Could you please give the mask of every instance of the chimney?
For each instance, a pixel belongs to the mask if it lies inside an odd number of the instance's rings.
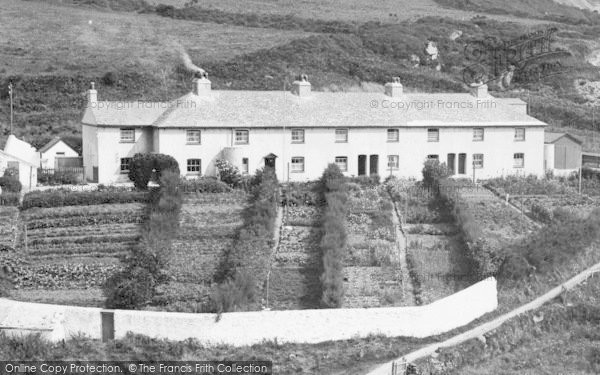
[[[400,81],[400,77],[393,77],[391,82],[386,83],[385,86],[385,93],[387,96],[394,97],[398,97],[402,95],[403,93],[403,86]]]
[[[93,82],[91,82],[91,87],[88,91],[87,94],[88,100],[88,104],[93,105],[95,105],[97,102],[97,92],[95,89],[95,83]]]
[[[475,83],[471,84],[471,94],[477,98],[484,98],[489,97],[488,89],[487,85],[480,82],[478,83]]]
[[[311,91],[311,85],[306,74],[301,74],[298,80],[292,82],[292,87],[291,92],[295,95],[299,96],[300,97],[309,95]]]
[[[193,94],[201,96],[208,95],[211,91],[211,82],[208,78],[208,74],[203,71],[195,74],[193,81]]]

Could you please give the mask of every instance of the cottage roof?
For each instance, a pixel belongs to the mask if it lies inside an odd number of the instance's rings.
[[[5,144],[4,149],[5,154],[10,155],[17,158],[22,161],[26,161],[30,164],[36,165],[39,164],[39,155],[35,148],[28,143],[24,141],[19,139],[11,133],[7,139]]]
[[[567,137],[571,139],[575,142],[579,144],[583,144],[583,141],[572,135],[568,133],[552,132],[545,132],[544,137],[544,142],[547,144],[554,143],[563,137]]]
[[[467,93],[429,93],[405,94],[399,97],[391,97],[381,93],[355,92],[313,92],[309,95],[300,97],[287,92],[277,91],[252,91],[214,90],[205,95],[197,95],[190,93],[170,102],[162,103],[142,103],[99,102],[87,108],[82,121],[84,124],[104,126],[153,126],[163,128],[220,128],[243,127],[247,128],[294,127],[366,127],[477,126],[545,126],[546,124],[526,114],[523,108],[525,103],[519,99],[487,97],[479,98]]]
[[[39,166],[38,165],[30,161],[22,159],[19,157],[6,152],[2,150],[0,150],[0,157],[3,157],[17,161],[22,162],[29,165],[37,168]]]
[[[70,148],[75,152],[76,152],[74,148],[68,143],[59,137],[54,138],[39,149],[38,152],[43,153],[44,153],[60,142],[62,142]]]

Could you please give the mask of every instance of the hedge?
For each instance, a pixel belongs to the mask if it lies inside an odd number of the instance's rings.
[[[146,203],[148,200],[148,193],[140,191],[110,190],[86,191],[75,191],[67,189],[54,189],[56,190],[39,191],[35,191],[25,194],[21,208],[23,210],[35,207],[39,207],[43,208],[68,206],[106,204],[115,203],[128,203],[137,202]]]
[[[187,180],[183,180],[180,186],[183,192],[188,193],[227,193],[232,191],[232,188],[224,182],[220,181],[215,178],[207,177],[203,177],[197,179]]]
[[[320,278],[322,291],[321,303],[323,307],[332,308],[341,307],[344,295],[343,274],[343,266],[344,252],[346,251],[347,237],[345,226],[347,195],[347,183],[338,166],[330,163],[321,176],[319,187],[323,202],[325,206],[322,221],[320,247],[322,252],[323,272]]]
[[[248,309],[254,301],[255,291],[258,282],[266,279],[273,242],[273,237],[279,201],[279,187],[276,174],[272,168],[266,168],[258,171],[250,183],[249,205],[243,212],[243,224],[236,236],[234,244],[225,257],[214,278],[220,284],[213,289],[211,296],[212,305],[210,310],[218,313]]]

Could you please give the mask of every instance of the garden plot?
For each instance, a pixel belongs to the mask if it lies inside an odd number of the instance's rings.
[[[209,193],[185,195],[180,215],[180,226],[177,234],[173,242],[169,265],[169,273],[172,277],[172,282],[165,288],[163,297],[166,303],[176,303],[180,301],[189,301],[191,295],[196,300],[205,299],[213,279],[227,252],[233,245],[235,236],[238,229],[242,224],[242,212],[246,199],[245,194],[238,192],[231,193]]]
[[[305,225],[282,225],[279,245],[272,261],[269,282],[269,307],[276,309],[295,309],[318,308],[320,304],[321,293],[320,276],[322,272],[321,255],[319,244],[319,228]],[[305,206],[291,207],[289,212],[312,212],[313,207]],[[288,222],[290,215],[284,220],[284,224]]]
[[[402,276],[399,261],[399,253],[396,241],[395,228],[392,220],[393,206],[384,186],[376,187],[355,187],[349,192],[348,211],[346,219],[346,230],[348,238],[348,246],[343,270],[345,289],[343,307],[372,307],[388,305],[398,306],[408,304],[409,298],[405,298],[402,282]]]
[[[143,221],[143,203],[128,203],[44,208],[31,208],[23,211],[19,214],[17,245],[15,256],[19,265],[16,269],[17,290],[14,298],[42,302],[97,306],[101,286],[107,278],[121,268],[120,259],[129,253],[132,247],[140,241],[140,226]]]
[[[525,214],[535,220],[548,223],[554,216],[555,209],[561,209],[578,216],[583,217],[587,216],[593,209],[600,207],[600,196],[591,197],[586,195],[572,194],[571,195],[553,196],[545,196],[541,195],[531,196],[522,196],[510,198],[510,202],[517,207],[522,209]]]
[[[465,247],[459,235],[459,230],[455,224],[450,209],[444,201],[437,198],[435,191],[422,188],[417,182],[401,181],[390,181],[390,191],[398,209],[404,220],[403,228],[405,236],[406,256],[415,299],[417,304],[427,304],[461,290],[470,285],[474,281],[470,278],[468,263],[465,257]]]

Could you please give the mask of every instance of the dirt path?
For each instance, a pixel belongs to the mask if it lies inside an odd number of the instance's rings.
[[[402,374],[402,364],[407,363],[412,363],[419,359],[429,356],[436,352],[439,348],[456,346],[470,339],[482,337],[486,333],[491,331],[499,327],[505,322],[517,316],[538,308],[547,302],[555,298],[564,292],[575,287],[594,274],[600,272],[600,263],[598,263],[561,284],[534,300],[519,307],[488,322],[462,333],[442,342],[432,344],[394,360],[379,366],[365,375],[391,375],[394,364],[400,365],[398,374]]]
[[[274,241],[269,261],[269,268],[267,273],[266,282],[266,307],[269,308],[270,287],[270,283],[271,273],[275,256],[278,250],[281,236],[281,230],[285,213],[284,207],[278,206],[273,236]]]
[[[414,293],[414,288],[409,273],[407,258],[407,240],[402,227],[402,222],[401,215],[397,208],[397,206],[393,199],[390,199],[394,208],[392,218],[396,233],[396,245],[398,249],[398,258],[401,275],[401,279],[403,295],[403,299],[410,302],[409,305],[416,305],[416,301]]]

